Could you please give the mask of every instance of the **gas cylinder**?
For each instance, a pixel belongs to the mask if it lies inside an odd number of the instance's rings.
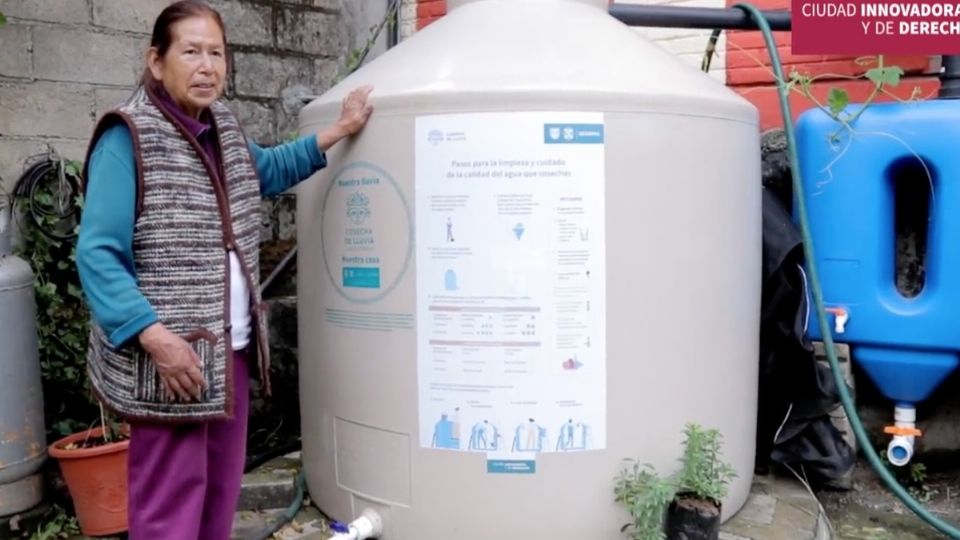
[[[33,286],[34,276],[28,263],[11,253],[10,208],[4,199],[0,199],[0,516],[15,514],[36,506],[42,500],[42,481],[39,471],[47,456],[46,450],[43,400]]]

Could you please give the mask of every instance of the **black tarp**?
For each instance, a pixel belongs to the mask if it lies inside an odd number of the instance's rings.
[[[837,480],[853,467],[855,460],[854,452],[831,422],[829,414],[839,404],[839,396],[829,366],[817,362],[812,344],[806,336],[806,324],[818,324],[809,304],[801,233],[778,195],[764,187],[763,194],[763,286],[761,311],[759,400],[757,442],[757,470],[764,474],[773,464],[786,465],[804,473],[814,484]]]

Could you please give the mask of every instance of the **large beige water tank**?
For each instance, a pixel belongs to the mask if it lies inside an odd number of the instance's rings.
[[[742,508],[751,483],[754,459],[761,255],[760,152],[757,109],[724,86],[683,63],[608,15],[605,0],[479,0],[452,2],[450,13],[362,68],[301,111],[301,133],[311,133],[333,121],[349,88],[372,83],[375,114],[360,136],[329,151],[329,167],[297,188],[300,359],[303,453],[308,488],[313,501],[335,519],[348,522],[369,506],[383,516],[386,540],[620,539],[629,515],[614,501],[614,483],[625,458],[636,458],[667,474],[678,469],[683,427],[688,421],[720,429],[725,439],[724,456],[739,473],[724,502],[726,518]]]

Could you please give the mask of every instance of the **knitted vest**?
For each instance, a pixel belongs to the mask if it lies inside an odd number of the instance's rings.
[[[115,120],[124,121],[132,133],[137,171],[137,204],[133,243],[134,263],[139,288],[167,329],[187,340],[199,356],[206,387],[199,402],[167,402],[154,362],[135,338],[117,349],[110,344],[104,331],[92,319],[87,361],[93,389],[103,404],[127,420],[196,421],[232,417],[234,400],[230,334],[230,285],[229,250],[236,250],[251,292],[252,342],[256,344],[258,372],[269,395],[268,353],[265,316],[259,294],[260,185],[245,138],[234,115],[219,101],[210,107],[222,158],[221,171],[216,171],[198,143],[185,128],[156,105],[156,97],[141,87],[121,106],[103,116],[95,130],[86,161],[104,130]]]

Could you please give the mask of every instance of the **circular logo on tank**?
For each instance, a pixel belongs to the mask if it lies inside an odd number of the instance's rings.
[[[405,274],[412,257],[413,221],[404,193],[393,177],[382,168],[367,162],[353,162],[341,169],[328,185],[323,197],[321,245],[326,270],[333,286],[344,298],[357,303],[375,302],[389,295]]]

